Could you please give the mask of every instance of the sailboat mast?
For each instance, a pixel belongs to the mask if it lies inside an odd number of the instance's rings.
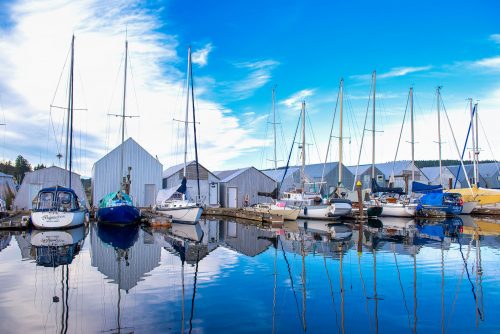
[[[411,87],[410,90],[410,107],[411,127],[411,146],[412,166],[412,183],[415,179],[415,168],[414,149],[414,122],[413,103],[413,87]]]
[[[184,167],[183,176],[186,177],[187,173],[187,150],[188,142],[187,144],[188,128],[189,107],[190,89],[190,84],[189,86],[191,67],[191,47],[188,47],[188,66],[187,70],[186,91],[186,104],[185,117],[184,146]]]
[[[472,98],[469,98],[470,115],[471,119],[470,121],[471,127],[472,146],[473,158],[472,157],[473,163],[473,178],[474,176],[473,184],[477,185],[476,166],[475,151],[476,153],[476,142],[475,131],[478,131],[475,127],[474,120],[474,112]]]
[[[74,79],[74,44],[75,38],[73,34],[72,38],[71,51],[70,79],[69,86],[68,109],[68,122],[69,132],[66,134],[69,138],[69,157],[67,159],[69,163],[69,173],[68,177],[69,177],[68,185],[71,190],[72,184],[71,185],[72,177],[72,153],[73,121],[73,97],[74,87],[73,83]],[[67,156],[68,157],[68,153]]]
[[[441,86],[438,86],[436,90],[437,107],[438,125],[438,141],[439,161],[439,180],[441,185],[443,184],[442,171],[442,150],[441,133],[440,112],[440,92]]]
[[[122,134],[121,132],[120,166],[120,175],[119,173],[121,189],[122,191],[124,186],[123,182],[123,178],[124,156],[124,132],[126,112],[126,98],[127,78],[128,56],[128,39],[125,42],[125,54],[124,77],[123,97],[122,112],[122,124],[121,128]]]
[[[302,190],[304,193],[305,183],[305,163],[306,159],[305,154],[305,144],[306,146],[305,137],[305,101],[303,101],[302,104],[301,114],[302,120],[302,161],[301,172]]]
[[[338,182],[339,187],[342,183],[342,168],[343,146],[343,78],[341,78],[340,83],[340,102],[339,100],[340,119],[339,124],[340,122],[339,137],[339,151]]]
[[[276,122],[275,103],[275,93],[276,85],[272,90],[272,98],[273,118],[273,124],[274,144],[274,170],[278,169],[277,168],[277,151],[276,128]]]
[[[376,149],[375,142],[375,126],[376,118],[375,120],[376,100],[376,71],[374,70],[372,75],[373,81],[373,99],[372,126],[372,179],[375,179],[375,147]]]
[[[479,183],[479,169],[478,171],[479,165],[479,147],[478,136],[479,132],[478,121],[478,103],[476,103],[474,108],[475,110],[475,121],[476,133],[475,148],[475,152],[474,156],[475,160],[474,170],[476,182],[476,185],[480,184]]]
[[[197,187],[197,191],[198,199],[199,201],[201,199],[200,190],[199,165],[198,160],[197,138],[196,123],[196,118],[194,98],[194,86],[192,66],[189,73],[190,74],[191,88],[192,106],[193,116],[193,131],[194,141],[195,157],[196,171]],[[189,63],[191,63],[191,53],[189,53]],[[186,120],[186,125],[187,123],[187,118]]]

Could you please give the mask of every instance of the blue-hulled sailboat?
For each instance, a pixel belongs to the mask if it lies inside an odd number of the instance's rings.
[[[121,226],[135,224],[140,220],[140,212],[138,208],[133,205],[132,199],[129,194],[131,180],[130,179],[130,168],[127,176],[123,176],[124,158],[124,135],[125,117],[131,117],[126,115],[126,96],[128,53],[128,39],[125,43],[125,55],[124,78],[123,100],[122,115],[114,115],[122,118],[121,136],[122,135],[121,147],[120,168],[119,172],[120,178],[120,188],[118,191],[107,194],[99,201],[99,206],[97,215],[99,222],[113,224]]]

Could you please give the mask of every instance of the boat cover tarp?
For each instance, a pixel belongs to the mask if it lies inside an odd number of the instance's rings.
[[[133,205],[131,197],[128,195],[123,191],[118,191],[120,192],[113,192],[106,195],[99,201],[99,208],[104,208],[116,206],[125,203],[132,206]]]
[[[405,193],[401,187],[382,187],[377,184],[376,180],[372,178],[372,193],[380,193],[378,192],[387,193],[391,193],[400,194],[400,195]]]
[[[278,196],[279,192],[278,188],[276,188],[271,192],[258,192],[258,196],[269,197],[273,199],[278,199]]]
[[[428,193],[420,198],[420,203],[421,205],[432,206],[441,206],[443,203],[443,193]]]
[[[163,203],[168,200],[171,199],[174,194],[178,193],[185,194],[187,199],[188,198],[189,198],[187,191],[187,181],[185,177],[184,177],[180,185],[177,185],[173,187],[166,189],[161,189],[158,193],[156,199],[156,203],[159,204]]]
[[[412,184],[412,191],[416,193],[442,193],[444,188],[440,185],[427,185],[419,182],[413,181]]]

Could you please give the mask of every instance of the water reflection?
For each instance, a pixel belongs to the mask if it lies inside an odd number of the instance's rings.
[[[1,332],[203,332],[326,332],[472,332],[495,332],[498,324],[493,316],[500,305],[499,297],[498,258],[500,254],[500,225],[495,220],[466,217],[459,219],[422,220],[387,218],[369,221],[362,226],[351,222],[325,222],[304,220],[271,226],[256,226],[243,221],[206,219],[194,225],[174,224],[171,229],[121,228],[92,224],[87,237],[85,228],[64,231],[0,232],[0,277],[3,283],[0,287],[0,321],[16,325]],[[18,316],[20,307],[27,316]],[[17,276],[22,276],[22,282],[16,283]]]

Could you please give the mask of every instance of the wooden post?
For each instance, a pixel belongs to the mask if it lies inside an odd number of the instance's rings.
[[[356,184],[356,188],[358,196],[359,217],[358,234],[358,244],[357,251],[358,249],[358,254],[361,254],[362,250],[362,240],[363,226],[364,218],[363,205],[361,187],[362,189],[362,183],[358,180]]]

